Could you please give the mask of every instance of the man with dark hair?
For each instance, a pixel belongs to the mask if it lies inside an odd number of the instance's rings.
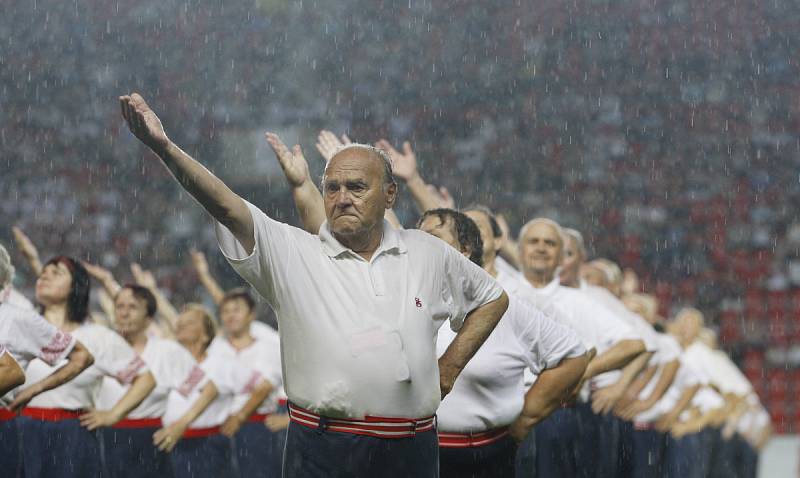
[[[462,213],[451,209],[440,208],[427,210],[418,222],[418,228],[427,232],[441,239],[461,252],[478,266],[483,266],[483,245],[480,232],[474,222]]]
[[[433,416],[442,398],[450,392],[457,376],[494,328],[509,304],[506,295],[492,278],[454,250],[421,232],[395,230],[384,221],[384,214],[394,203],[398,192],[385,151],[365,145],[347,145],[335,153],[325,168],[321,203],[326,219],[316,236],[278,222],[238,196],[209,171],[171,142],[154,112],[138,94],[120,97],[122,114],[134,135],[156,153],[182,186],[217,220],[216,230],[221,250],[235,270],[258,290],[276,312],[283,351],[283,366],[291,420],[285,454],[284,477],[346,475],[358,476],[437,477],[438,450]],[[300,177],[293,185],[293,193],[308,192],[320,203],[299,146],[290,151],[275,134],[266,136],[288,176]],[[459,333],[438,362],[432,337],[447,319]]]

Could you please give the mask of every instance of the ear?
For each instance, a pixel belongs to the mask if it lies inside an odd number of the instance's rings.
[[[462,253],[462,255],[469,259],[470,258],[472,253],[472,249],[468,246],[462,246],[462,248],[460,252]]]
[[[392,209],[396,201],[398,188],[396,183],[392,183],[387,186],[384,193],[385,197],[386,209]]]

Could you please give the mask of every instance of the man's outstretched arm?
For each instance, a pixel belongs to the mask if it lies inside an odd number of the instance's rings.
[[[162,161],[185,190],[195,198],[215,219],[228,228],[248,253],[254,250],[254,228],[251,215],[243,199],[236,194],[206,168],[183,151],[168,138],[160,120],[139,94],[134,93],[129,96],[120,96],[120,102],[122,115],[132,133],[143,143],[159,156]]]

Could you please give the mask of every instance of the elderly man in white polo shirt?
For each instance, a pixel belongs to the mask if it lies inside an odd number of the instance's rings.
[[[438,476],[438,451],[433,414],[465,365],[495,327],[507,308],[508,298],[491,277],[453,249],[420,231],[396,231],[383,221],[384,212],[394,204],[397,191],[387,155],[372,147],[354,144],[339,151],[327,165],[323,182],[323,202],[327,220],[316,236],[275,221],[234,193],[222,182],[168,139],[159,120],[139,94],[120,97],[122,113],[133,133],[159,156],[176,178],[217,221],[219,244],[232,266],[265,297],[278,314],[285,384],[292,419],[286,445],[284,476]],[[439,326],[447,319],[458,334],[446,352],[436,361],[435,340]],[[285,148],[275,135],[266,135],[274,148]]]

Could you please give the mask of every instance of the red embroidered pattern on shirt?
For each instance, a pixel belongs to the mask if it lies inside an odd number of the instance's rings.
[[[199,366],[195,365],[189,374],[186,379],[177,389],[178,393],[185,397],[189,395],[192,391],[203,378],[205,375],[205,373]]]
[[[252,393],[256,386],[262,379],[261,373],[254,371],[251,376],[241,393]]]
[[[68,332],[58,331],[48,345],[42,348],[39,356],[43,361],[50,365],[54,365],[62,356],[67,348],[73,343],[73,337]]]
[[[145,363],[138,354],[123,370],[116,375],[116,377],[120,383],[125,384],[129,384],[135,379],[138,374],[139,370],[145,366]]]

